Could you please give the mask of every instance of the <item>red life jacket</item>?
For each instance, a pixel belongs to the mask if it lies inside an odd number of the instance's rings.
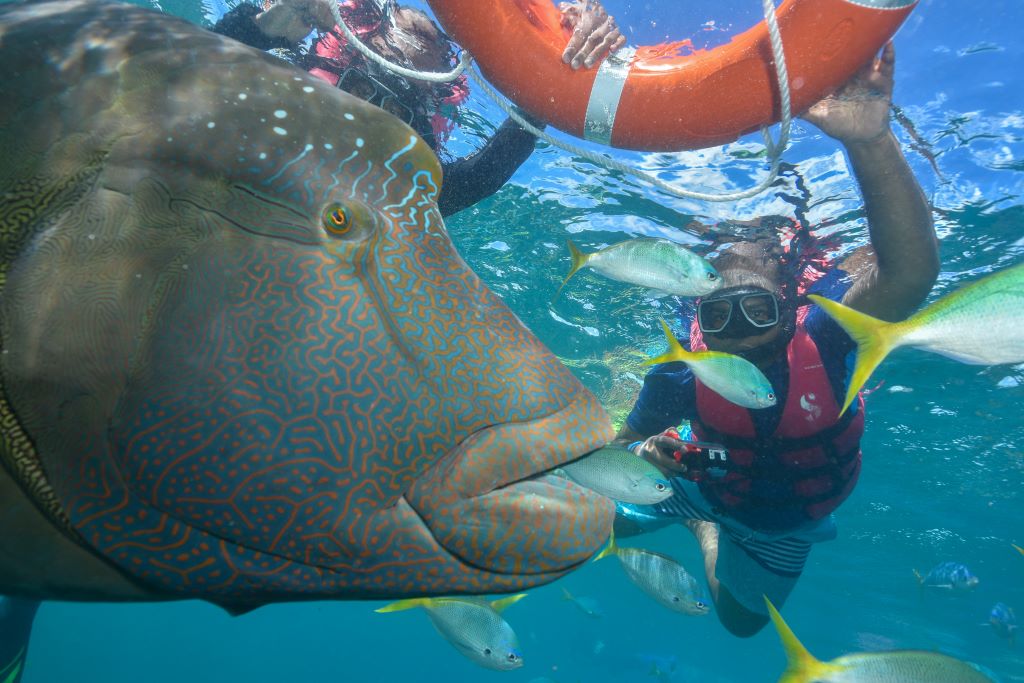
[[[770,531],[793,529],[826,516],[840,505],[852,491],[860,474],[861,460],[860,442],[864,429],[863,397],[858,396],[857,411],[849,410],[840,418],[838,404],[818,350],[803,324],[808,308],[798,311],[796,330],[787,348],[789,384],[785,406],[775,431],[767,436],[758,436],[749,411],[726,400],[697,381],[696,386],[698,419],[690,421],[696,439],[722,444],[728,449],[732,468],[723,478],[702,480],[699,485],[705,497],[724,512],[752,529]],[[694,350],[705,348],[701,340],[691,339]]]

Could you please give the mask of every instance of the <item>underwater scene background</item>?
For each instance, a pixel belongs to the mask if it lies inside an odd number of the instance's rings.
[[[838,513],[839,539],[817,546],[783,614],[811,652],[826,660],[845,652],[909,648],[934,649],[977,663],[1002,681],[1024,681],[1024,641],[1012,648],[987,625],[989,610],[1000,601],[1024,615],[1024,559],[1010,544],[1024,545],[1024,419],[1024,366],[972,367],[912,350],[899,350],[871,379],[862,480]],[[204,602],[145,605],[43,604],[36,622],[25,682],[232,681],[615,681],[755,682],[776,680],[785,665],[777,637],[770,627],[748,641],[729,636],[713,616],[687,617],[664,610],[630,583],[616,562],[588,565],[555,584],[536,590],[505,614],[522,643],[525,667],[509,673],[483,670],[462,657],[436,634],[421,611],[374,615],[378,603],[317,603],[269,606],[237,619]],[[664,350],[658,317],[673,317],[680,303],[586,273],[574,277],[552,308],[549,301],[569,268],[567,237],[588,251],[641,234],[699,244],[692,221],[745,235],[742,222],[766,215],[795,216],[845,254],[868,239],[860,200],[840,148],[809,125],[796,122],[782,181],[770,192],[741,202],[713,205],[668,197],[632,179],[542,144],[501,192],[446,221],[452,238],[467,262],[604,403],[617,426],[633,402],[645,369],[640,361]],[[990,272],[1019,263],[1024,252],[1024,80],[1019,32],[1024,6],[1019,0],[966,3],[955,0],[923,0],[897,35],[896,133],[933,207],[941,243],[942,273],[930,300]],[[698,47],[721,42],[761,18],[756,2],[604,2],[633,45],[691,36]],[[765,172],[759,135],[720,148],[674,154],[610,152],[667,179],[704,190],[747,187]],[[474,93],[448,148],[455,157],[477,146],[504,118],[482,93]],[[958,596],[920,591],[915,575],[945,561],[964,562],[981,581],[975,591]],[[689,532],[679,526],[625,542],[670,554],[702,579],[699,551]],[[208,25],[228,8],[222,0],[162,0],[159,9]],[[599,604],[600,616],[588,615],[563,598],[563,588]]]

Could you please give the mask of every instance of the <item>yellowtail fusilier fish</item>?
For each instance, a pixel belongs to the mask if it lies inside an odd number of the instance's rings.
[[[614,534],[610,534],[607,546],[595,557],[594,561],[613,555],[617,556],[631,581],[661,604],[674,611],[689,615],[706,615],[710,609],[710,603],[698,581],[686,571],[684,567],[671,558],[655,552],[637,548],[621,548],[615,543]]]
[[[673,491],[668,480],[658,468],[624,448],[616,446],[607,446],[560,468],[576,483],[614,500],[636,504],[651,505],[662,501],[671,496]]]
[[[904,321],[893,323],[883,321],[817,295],[809,295],[810,299],[823,308],[858,344],[856,363],[843,407],[844,412],[874,370],[892,350],[901,346],[911,346],[934,352],[965,363],[988,365],[1024,362],[1024,263],[988,276],[944,296]]]
[[[669,240],[657,238],[636,238],[608,246],[593,253],[583,253],[572,241],[567,241],[572,259],[572,267],[552,300],[552,304],[571,277],[582,268],[587,267],[611,279],[681,296],[704,296],[722,287],[722,278],[708,261],[686,248]]]
[[[750,409],[766,408],[775,405],[776,397],[770,382],[756,366],[740,356],[716,351],[687,351],[679,343],[666,323],[662,319],[661,323],[669,346],[669,352],[643,362],[645,366],[677,361],[685,363],[699,380],[709,388],[731,402]]]
[[[1016,545],[1012,544],[1015,549],[1022,555],[1024,555],[1024,548],[1022,548]]]
[[[828,662],[822,662],[809,653],[796,637],[769,600],[765,598],[769,613],[782,643],[789,664],[777,683],[992,683],[992,679],[971,665],[949,656],[933,652],[908,650],[844,655]]]
[[[374,611],[381,613],[393,612],[423,607],[436,630],[463,655],[483,667],[498,670],[509,670],[521,667],[523,663],[517,638],[512,628],[499,614],[505,609],[527,595],[519,594],[489,602],[481,598],[468,597],[418,598],[399,600]]]

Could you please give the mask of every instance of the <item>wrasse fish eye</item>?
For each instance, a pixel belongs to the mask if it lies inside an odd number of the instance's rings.
[[[337,236],[344,236],[349,234],[352,229],[352,223],[350,215],[346,208],[338,204],[331,204],[324,212],[322,223],[325,229],[331,234]]]

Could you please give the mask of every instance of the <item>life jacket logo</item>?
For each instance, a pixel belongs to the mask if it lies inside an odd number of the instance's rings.
[[[813,422],[819,419],[822,413],[822,408],[814,403],[816,396],[814,393],[808,393],[800,396],[800,405],[803,410],[806,411],[805,419],[809,422]]]

